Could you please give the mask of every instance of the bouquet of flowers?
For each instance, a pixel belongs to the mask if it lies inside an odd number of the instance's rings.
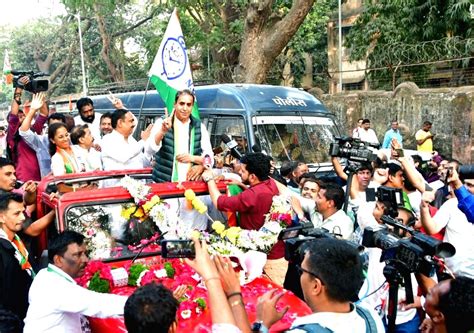
[[[273,222],[278,222],[281,228],[286,228],[291,225],[294,215],[291,203],[288,198],[288,196],[281,195],[273,196],[271,207],[269,213],[265,215],[265,219],[266,223]]]

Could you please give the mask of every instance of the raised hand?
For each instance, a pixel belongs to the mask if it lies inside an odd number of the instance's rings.
[[[163,119],[161,131],[164,133],[168,132],[169,128],[170,130],[172,126],[172,118],[169,114],[167,109],[165,106],[164,112],[165,110],[165,115],[164,113],[165,118]]]
[[[238,273],[234,271],[231,260],[227,257],[215,256],[214,261],[221,280],[224,291],[228,297],[232,294],[236,293],[241,292],[241,288],[240,284],[239,275]]]
[[[148,139],[151,133],[151,132],[153,125],[154,124],[149,124],[145,130],[141,132],[141,139],[145,141]]]
[[[41,93],[34,94],[30,105],[31,110],[36,111],[40,109],[44,103],[45,99],[45,95],[44,92],[39,92]]]
[[[113,105],[116,109],[125,109],[124,105],[123,105],[122,101],[109,91],[109,95],[105,97],[107,97],[107,98]]]

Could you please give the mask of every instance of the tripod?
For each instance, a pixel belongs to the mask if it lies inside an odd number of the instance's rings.
[[[396,261],[390,261],[384,268],[383,273],[387,280],[389,284],[389,290],[388,313],[388,333],[392,333],[395,332],[395,323],[397,311],[398,303],[398,290],[400,285],[404,285],[406,294],[406,303],[411,304],[414,302],[413,291],[410,274],[410,271],[404,267],[403,263]]]

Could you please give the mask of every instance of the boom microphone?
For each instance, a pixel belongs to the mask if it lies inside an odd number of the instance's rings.
[[[231,140],[228,135],[224,134],[222,134],[221,137],[221,139],[224,143],[229,149],[231,151],[231,155],[235,158],[239,159],[240,160],[243,156],[238,150],[237,148],[238,146],[237,142],[235,140]]]

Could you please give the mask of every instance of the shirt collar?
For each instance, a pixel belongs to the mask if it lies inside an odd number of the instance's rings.
[[[72,284],[77,284],[75,280],[68,274],[58,267],[52,264],[48,264],[48,266],[47,270],[52,273],[57,274],[65,279],[69,282],[74,283]]]

